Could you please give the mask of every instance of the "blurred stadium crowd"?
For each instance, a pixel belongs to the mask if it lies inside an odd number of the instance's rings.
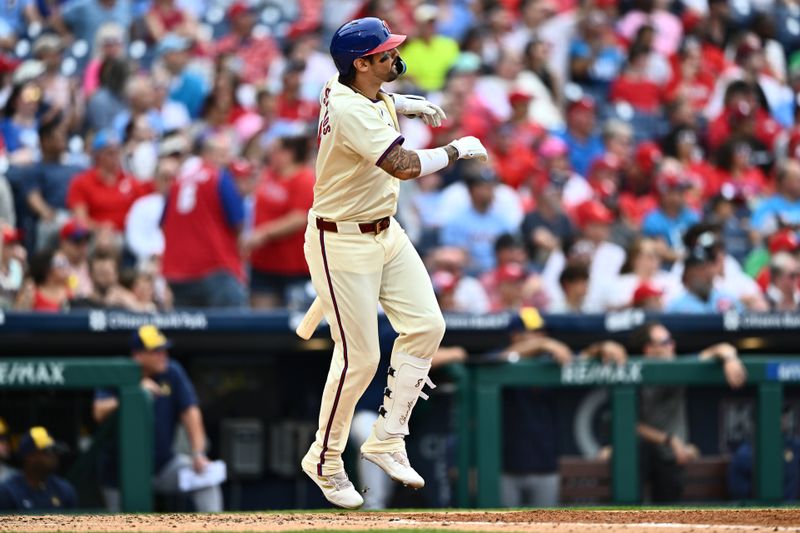
[[[147,311],[180,307],[278,307],[305,303],[308,274],[301,248],[307,213],[312,201],[320,87],[336,72],[326,49],[334,29],[351,18],[370,15],[384,18],[395,32],[410,35],[401,50],[409,72],[385,90],[423,95],[445,108],[447,120],[435,130],[412,118],[401,121],[407,148],[438,146],[465,135],[478,136],[491,152],[489,165],[463,162],[447,172],[403,183],[398,217],[425,259],[443,309],[481,313],[532,306],[549,313],[592,313],[633,307],[671,312],[796,311],[800,299],[797,229],[800,219],[800,3],[796,0],[372,0],[227,1],[223,0],[21,0],[0,4],[0,83],[2,158],[0,185],[0,308],[58,312],[85,306]]]

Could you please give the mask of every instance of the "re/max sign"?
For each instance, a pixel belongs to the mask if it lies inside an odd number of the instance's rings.
[[[64,364],[50,362],[12,363],[0,362],[0,386],[5,385],[62,385],[65,383],[64,376]]]

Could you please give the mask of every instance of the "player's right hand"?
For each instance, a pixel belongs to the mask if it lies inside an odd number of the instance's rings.
[[[473,136],[467,136],[455,140],[448,144],[456,148],[459,159],[478,159],[484,162],[488,161],[488,154],[486,149],[482,144],[480,140]]]

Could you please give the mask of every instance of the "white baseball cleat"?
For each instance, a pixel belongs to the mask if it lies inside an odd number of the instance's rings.
[[[310,472],[304,469],[303,470],[317,485],[322,491],[324,496],[328,501],[337,506],[348,509],[356,509],[362,506],[364,502],[362,497],[355,488],[353,484],[348,478],[347,474],[343,471],[330,475],[319,476],[314,472]]]
[[[424,479],[411,467],[407,456],[404,451],[399,451],[388,453],[361,453],[363,458],[377,465],[381,468],[394,480],[406,486],[417,489],[424,487],[425,483]]]

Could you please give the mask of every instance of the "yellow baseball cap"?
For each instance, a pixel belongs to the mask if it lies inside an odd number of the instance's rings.
[[[131,339],[131,349],[134,351],[151,351],[170,348],[172,344],[155,325],[143,325],[135,331]]]
[[[19,443],[18,452],[21,457],[24,457],[30,453],[36,451],[50,450],[56,448],[56,442],[43,426],[37,426],[29,429],[27,433],[22,438]]]
[[[545,324],[542,316],[536,308],[527,306],[521,308],[518,314],[513,315],[509,321],[508,330],[512,332],[531,331],[541,330]]]

